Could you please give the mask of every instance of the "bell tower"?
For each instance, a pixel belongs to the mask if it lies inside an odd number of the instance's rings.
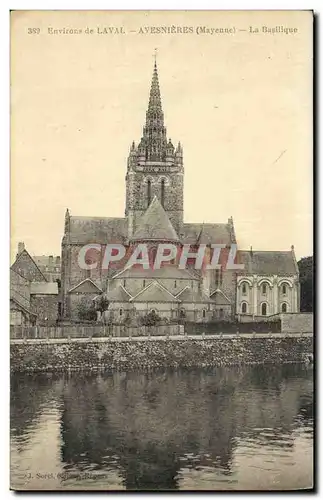
[[[143,134],[137,146],[133,141],[130,150],[127,163],[126,186],[126,204],[125,215],[128,220],[128,236],[132,236],[138,226],[140,219],[147,209],[155,196],[158,198],[178,234],[180,234],[183,221],[183,177],[184,173],[183,162],[183,151],[180,142],[175,149],[171,139],[167,139],[166,127],[165,127],[159,83],[156,55],[153,72],[145,124],[143,128]]]

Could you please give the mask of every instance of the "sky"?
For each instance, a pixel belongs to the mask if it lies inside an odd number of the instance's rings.
[[[84,216],[123,217],[125,207],[125,177],[128,152],[132,141],[139,142],[144,124],[156,48],[159,79],[168,137],[176,144],[181,141],[184,152],[184,222],[225,222],[233,216],[238,245],[241,249],[268,250],[288,250],[294,245],[297,258],[312,254],[313,129],[312,124],[312,17],[310,11],[223,11],[201,12],[167,11],[163,12],[55,11],[16,12],[11,13],[11,254],[15,255],[18,242],[23,241],[31,255],[59,255],[64,228],[64,216],[67,206],[72,215]],[[292,29],[293,33],[268,31],[275,26]],[[157,27],[166,27],[174,33],[157,34]],[[115,33],[104,34],[104,28],[111,28]],[[227,28],[231,33],[212,31]],[[62,33],[73,28],[74,34]]]

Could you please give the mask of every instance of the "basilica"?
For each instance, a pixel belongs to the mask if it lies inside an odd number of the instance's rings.
[[[286,251],[274,251],[238,250],[236,257],[237,269],[228,269],[225,265],[231,246],[237,244],[233,218],[221,223],[190,223],[185,221],[183,210],[183,193],[184,169],[183,148],[180,142],[174,144],[167,136],[162,105],[157,66],[155,61],[145,122],[140,141],[130,145],[125,181],[126,195],[124,218],[78,216],[66,211],[61,258],[61,314],[65,320],[77,320],[80,303],[89,304],[102,295],[110,302],[105,314],[111,322],[122,323],[131,317],[142,316],[153,311],[163,318],[194,322],[237,321],[257,321],[281,312],[299,312],[300,289],[298,268],[293,247]],[[116,268],[105,269],[100,264],[84,270],[79,264],[78,256],[84,245],[99,244],[103,250],[106,243],[120,243],[130,251],[137,245],[145,243],[153,256],[159,243],[174,244],[179,250],[188,244],[193,252],[202,244],[206,249],[206,263],[212,260],[212,245],[222,245],[219,269],[195,269],[193,261],[184,269],[180,269],[176,257],[159,269],[145,269],[141,266],[128,267],[126,259]],[[103,257],[103,252],[96,253],[95,260],[100,261]]]

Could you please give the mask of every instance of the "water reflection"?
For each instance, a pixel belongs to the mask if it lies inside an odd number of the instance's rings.
[[[191,488],[195,489],[288,488],[298,484],[292,478],[301,466],[303,486],[311,486],[312,468],[313,391],[311,370],[303,366],[287,365],[283,366],[227,367],[212,369],[106,373],[101,375],[83,374],[52,376],[14,376],[12,380],[11,426],[14,469],[12,481],[28,487],[46,488],[49,480],[36,477],[40,466],[39,459],[31,460],[42,418],[46,425],[47,432],[52,434],[57,457],[47,468],[49,473],[55,469],[52,488],[138,489],[169,490]],[[19,476],[19,468],[26,470],[25,451],[29,458],[28,466],[33,472],[31,481]],[[299,440],[303,440],[303,453],[298,456]],[[247,463],[249,469],[242,473]],[[245,484],[249,473],[249,484]]]

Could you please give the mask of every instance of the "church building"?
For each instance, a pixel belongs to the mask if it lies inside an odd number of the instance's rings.
[[[110,304],[106,314],[111,322],[122,323],[129,317],[144,315],[152,311],[170,320],[180,319],[194,322],[229,321],[238,318],[241,322],[282,312],[299,312],[299,289],[298,270],[293,248],[285,252],[238,251],[235,261],[244,264],[244,269],[227,269],[225,265],[231,247],[237,243],[232,216],[222,223],[185,223],[183,209],[184,179],[183,147],[179,141],[176,146],[167,137],[159,83],[157,65],[155,61],[145,122],[139,143],[132,142],[127,161],[125,215],[121,218],[76,216],[66,210],[64,234],[62,241],[61,272],[62,314],[65,319],[77,320],[80,302],[89,304],[100,295],[106,295]],[[210,262],[212,257],[212,244],[221,244],[221,269],[196,270],[193,263],[182,270],[175,259],[159,269],[146,269],[136,266],[128,268],[126,263],[117,269],[105,269],[101,266],[105,245],[109,243],[121,243],[130,251],[137,245],[144,243],[149,247],[150,255],[155,256],[158,243],[171,243],[180,250],[184,244],[190,245],[192,251],[202,245],[206,245],[206,262]],[[92,269],[82,269],[78,262],[79,251],[85,246],[92,243],[101,245],[102,251],[96,258],[98,265]]]

